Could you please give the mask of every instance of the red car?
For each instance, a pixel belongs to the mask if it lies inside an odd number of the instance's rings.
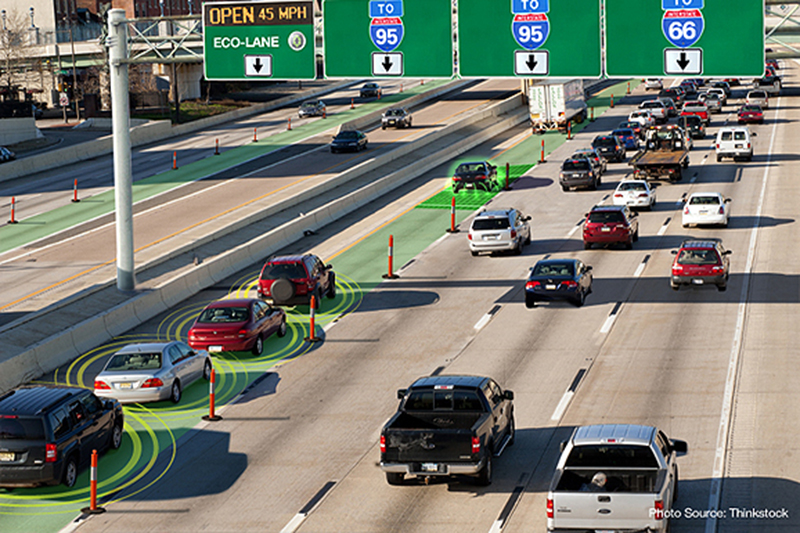
[[[685,116],[694,115],[698,116],[702,119],[704,123],[708,124],[710,120],[707,106],[702,102],[694,100],[692,101],[688,101],[683,104],[682,110],[679,116]]]
[[[627,249],[632,249],[633,243],[638,240],[639,226],[637,214],[624,205],[600,205],[594,207],[586,216],[583,226],[583,240],[585,249],[590,249],[593,244],[612,244],[617,243],[624,244]]]
[[[738,111],[738,124],[753,123],[763,124],[764,120],[763,109],[757,105],[745,104]]]
[[[730,262],[728,256],[733,252],[725,250],[720,239],[707,239],[705,240],[688,240],[683,242],[679,250],[673,250],[672,254],[676,255],[672,267],[670,285],[673,290],[679,290],[681,285],[698,286],[714,284],[719,291],[726,291],[729,276]]]
[[[287,331],[285,310],[279,308],[275,308],[258,299],[222,299],[209,304],[200,314],[188,333],[188,343],[192,348],[209,352],[236,351],[250,351],[257,356],[263,352],[263,341],[275,332],[281,338]]]
[[[326,265],[318,256],[310,254],[294,256],[283,256],[271,258],[263,267],[258,280],[258,293],[260,297],[271,302],[275,305],[294,305],[301,304],[310,305],[311,296],[315,296],[315,308],[319,309],[323,294],[331,299],[335,297],[335,275],[330,264]]]

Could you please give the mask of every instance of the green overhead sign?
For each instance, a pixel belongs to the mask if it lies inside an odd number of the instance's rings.
[[[295,1],[214,2],[203,4],[204,62],[206,79],[239,81],[244,80],[291,80],[312,79],[316,78],[316,62],[314,50],[313,13],[313,2],[309,0]]]
[[[402,77],[451,78],[453,73],[452,1],[448,0],[323,0],[323,33],[325,74],[327,78],[359,78],[363,77],[394,78]]]
[[[458,2],[458,69],[461,77],[597,77],[601,75],[600,1],[595,0],[464,0]]]
[[[682,76],[725,77],[761,77],[764,72],[764,0],[605,0],[606,14],[606,72],[610,77]]]

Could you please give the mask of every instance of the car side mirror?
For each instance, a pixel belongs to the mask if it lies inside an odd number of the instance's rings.
[[[753,132],[752,131],[751,136],[756,136],[759,135],[755,132]]]
[[[104,407],[108,410],[113,410],[115,405],[115,401],[111,399],[108,399],[104,400]]]
[[[592,271],[593,269],[594,268],[590,265],[586,265],[585,268],[586,271]]]
[[[677,250],[673,250],[672,249],[671,254],[676,255],[677,255],[678,251]]]
[[[728,255],[732,254],[732,250],[727,250],[723,252],[723,255]]]
[[[407,389],[398,389],[397,392],[397,398],[402,400],[405,396],[407,392]]]
[[[325,268],[329,270],[333,268],[332,264],[328,264],[324,266],[326,267]]]
[[[530,216],[531,215],[527,216],[523,219],[526,221],[529,221],[533,218]]]
[[[731,202],[732,200],[731,198],[727,198],[723,201],[725,201],[725,203]]]
[[[503,392],[503,398],[507,400],[514,400],[514,395],[513,391],[507,390]]]
[[[686,442],[682,440],[672,439],[670,442],[672,448],[676,453],[676,454],[680,456],[688,454],[688,446]]]

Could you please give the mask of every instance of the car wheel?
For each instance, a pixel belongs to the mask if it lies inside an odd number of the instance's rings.
[[[479,252],[477,251],[471,250],[470,252],[473,257],[477,257],[479,254]]]
[[[179,380],[175,379],[172,385],[170,397],[171,401],[176,404],[180,401],[182,394],[180,382]]]
[[[679,479],[678,468],[676,464],[674,475],[672,501],[672,507],[673,507],[678,498],[679,488],[678,490],[679,484]]]
[[[285,316],[282,320],[280,325],[277,331],[277,336],[279,337],[283,337],[286,335],[287,331],[287,326],[286,319]]]
[[[263,352],[263,340],[261,336],[261,334],[258,334],[256,338],[255,342],[252,348],[252,354],[258,356],[262,354]]]
[[[592,243],[588,242],[584,242],[584,249],[587,250],[591,249],[592,247]]]
[[[569,191],[569,187],[565,185],[562,185],[562,189],[564,192],[568,192]]]
[[[382,123],[381,129],[384,130],[386,129],[386,125],[383,125]]]
[[[597,190],[598,186],[597,179],[593,180],[589,187],[590,190]]]
[[[519,241],[517,241],[516,245],[513,251],[514,255],[521,255],[522,253],[522,249],[523,245],[521,240]]]
[[[674,291],[678,291],[680,287],[679,284],[676,283],[672,281],[670,281],[670,286]]]
[[[750,162],[751,162],[753,157],[754,156],[750,155],[748,156],[747,157],[747,161]]]
[[[630,250],[633,248],[633,237],[630,237],[628,241],[625,244],[625,249]]]
[[[721,162],[722,160],[722,156],[718,154],[717,154],[716,158],[717,162]]]
[[[68,458],[63,471],[62,482],[66,487],[70,488],[74,486],[77,480],[78,468],[77,459],[74,454]]]
[[[119,449],[122,443],[123,427],[121,423],[115,423],[111,434],[110,447],[113,449]]]
[[[211,378],[212,366],[211,362],[207,359],[204,364],[203,377],[206,381],[210,381]]]
[[[509,424],[509,439],[507,445],[509,447],[514,445],[515,441],[515,420],[512,411],[512,413]]]
[[[532,295],[526,293],[525,298],[525,304],[526,308],[530,309],[535,307],[535,300]]]
[[[584,291],[580,291],[574,303],[576,307],[582,307],[584,304],[586,295]]]
[[[633,242],[637,242],[639,239],[639,231],[638,227],[633,236]]]
[[[327,291],[326,292],[326,296],[330,299],[334,299],[336,296],[336,291],[335,278],[334,274],[331,274],[329,282],[329,286]]]
[[[722,284],[718,285],[717,284],[718,291],[723,292],[727,290],[727,283]]]
[[[487,486],[491,484],[492,480],[492,457],[493,453],[491,447],[488,447],[486,455],[486,461],[483,467],[478,474],[476,481],[478,485],[483,486]]]
[[[529,231],[526,238],[524,242],[525,245],[530,245],[531,243],[531,238],[530,231]]]
[[[402,473],[386,472],[386,478],[388,484],[393,486],[402,485],[404,481],[404,474]]]

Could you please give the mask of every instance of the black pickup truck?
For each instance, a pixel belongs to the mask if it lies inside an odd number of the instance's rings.
[[[408,389],[399,389],[397,395],[401,401],[397,412],[383,427],[380,439],[381,469],[385,472],[389,485],[402,485],[406,475],[419,477],[464,475],[475,476],[479,485],[490,485],[492,477],[492,459],[501,454],[505,446],[513,444],[515,431],[513,407],[513,391],[503,391],[495,381],[487,377],[443,375],[417,379]]]

